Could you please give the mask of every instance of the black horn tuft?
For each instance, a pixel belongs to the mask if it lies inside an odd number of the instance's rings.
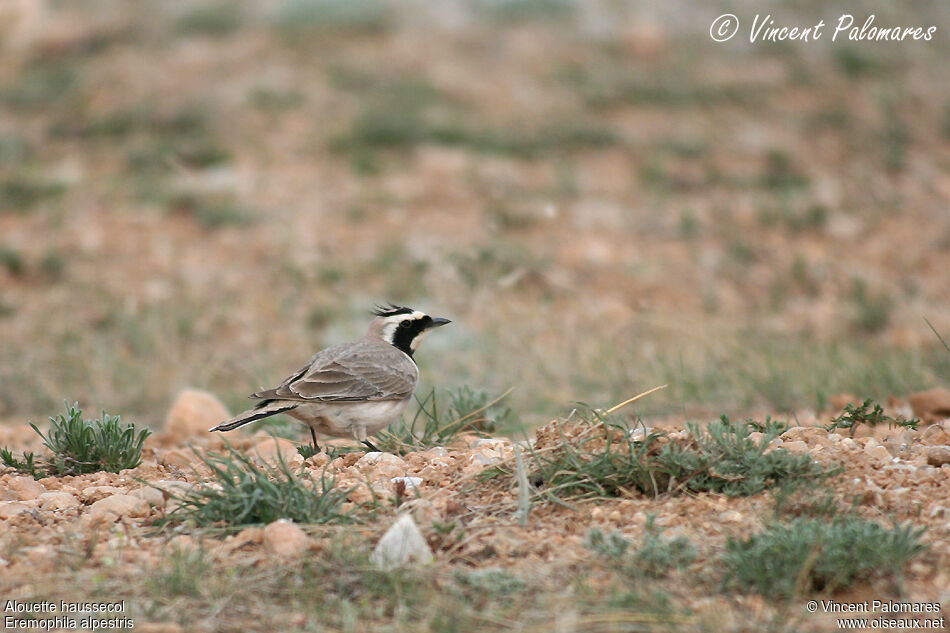
[[[371,312],[376,316],[392,316],[404,314],[413,314],[413,308],[398,306],[397,305],[390,303],[388,307],[376,305],[374,310]]]

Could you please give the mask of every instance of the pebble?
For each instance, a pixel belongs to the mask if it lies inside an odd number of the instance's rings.
[[[0,503],[0,520],[12,518],[29,510],[29,506],[21,502],[12,501],[8,502],[4,502]]]
[[[891,461],[892,456],[885,446],[875,443],[868,443],[864,450],[865,454],[879,461]]]
[[[208,435],[208,429],[229,418],[230,413],[220,400],[210,393],[194,389],[186,389],[180,393],[169,411],[165,421],[164,434],[173,442],[182,443],[192,438]]]
[[[423,479],[419,477],[402,476],[404,477],[393,477],[391,481],[395,487],[400,481],[404,483],[406,490],[416,489],[423,483]]]
[[[146,501],[150,506],[157,507],[163,506],[165,502],[165,496],[163,491],[151,486],[144,486],[133,493],[133,495]]]
[[[808,446],[804,441],[800,440],[796,440],[794,441],[787,441],[783,443],[782,447],[792,452],[797,453],[804,453],[808,451]]]
[[[255,445],[253,452],[264,461],[275,468],[279,466],[281,462],[287,466],[294,468],[300,467],[304,462],[304,458],[297,450],[297,445],[291,441],[281,438],[269,438]]]
[[[433,554],[410,514],[404,512],[399,517],[381,538],[370,557],[371,561],[377,566],[383,569],[392,569],[400,567],[430,563],[433,559]]]
[[[127,491],[114,486],[105,485],[101,486],[89,486],[81,490],[79,494],[80,498],[86,503],[93,503],[111,496],[119,494],[123,494]]]
[[[19,476],[11,479],[6,484],[9,490],[15,493],[18,500],[25,501],[35,499],[45,492],[46,488],[41,484],[31,477],[23,476]]]
[[[88,511],[90,516],[95,517],[101,517],[118,519],[123,516],[144,516],[148,511],[149,507],[145,500],[139,497],[125,494],[116,494],[95,502],[90,507]]]
[[[41,509],[52,511],[68,509],[79,506],[80,502],[74,495],[68,492],[57,491],[55,492],[46,492],[38,497]]]
[[[299,555],[308,549],[312,543],[310,539],[299,526],[286,519],[280,519],[267,525],[263,530],[263,544],[267,551],[281,558],[288,558]]]
[[[400,457],[389,453],[381,452],[368,452],[356,461],[356,466],[361,468],[370,465],[383,465],[383,464],[405,468],[407,463]]]
[[[928,446],[925,452],[928,464],[935,467],[940,467],[946,464],[950,464],[950,446]]]

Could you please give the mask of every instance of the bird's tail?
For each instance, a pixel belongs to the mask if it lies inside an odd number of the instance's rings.
[[[229,431],[240,427],[255,421],[294,409],[298,405],[285,402],[271,400],[263,402],[253,409],[248,410],[237,415],[225,421],[208,430],[210,431]]]

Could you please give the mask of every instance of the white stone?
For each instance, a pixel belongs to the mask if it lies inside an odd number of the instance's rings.
[[[383,569],[391,569],[404,566],[430,563],[433,558],[433,554],[414,521],[408,513],[400,515],[379,541],[370,558],[373,563]]]
[[[406,468],[406,463],[401,457],[383,452],[368,452],[356,462],[356,466],[361,468],[370,465],[381,465],[385,464],[402,468]]]
[[[641,442],[645,440],[654,430],[654,428],[650,427],[637,427],[630,430],[629,433],[630,440],[634,442]]]
[[[406,490],[416,489],[423,483],[423,479],[419,477],[404,476],[406,477],[393,477],[391,480],[395,487],[399,482],[404,482]]]

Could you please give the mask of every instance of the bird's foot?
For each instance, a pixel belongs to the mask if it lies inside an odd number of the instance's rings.
[[[368,440],[362,440],[362,444],[363,444],[369,448],[371,452],[382,452],[381,450],[374,445]]]

